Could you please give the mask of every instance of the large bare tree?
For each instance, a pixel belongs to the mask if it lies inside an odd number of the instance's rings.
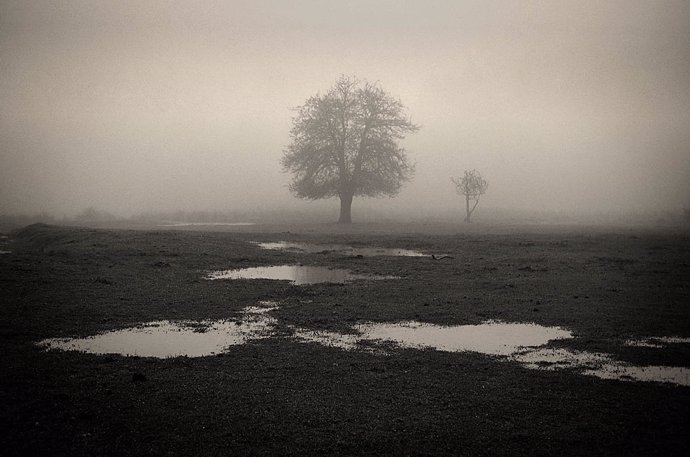
[[[396,195],[405,181],[411,179],[414,169],[405,151],[398,143],[409,133],[417,131],[419,127],[412,123],[407,116],[405,107],[400,101],[387,93],[377,84],[359,80],[355,77],[341,76],[332,88],[322,95],[318,94],[307,99],[303,106],[298,107],[291,131],[291,143],[287,146],[282,159],[283,171],[293,173],[293,179],[289,187],[292,193],[298,197],[312,200],[335,197],[341,199],[339,223],[351,223],[351,207],[354,196],[375,197]]]
[[[478,204],[480,196],[484,194],[488,189],[488,185],[487,181],[483,179],[477,170],[465,170],[463,178],[451,178],[456,187],[456,192],[461,195],[465,196],[466,208],[466,213],[465,222],[471,222],[471,216]],[[470,201],[474,201],[474,205],[470,208]]]

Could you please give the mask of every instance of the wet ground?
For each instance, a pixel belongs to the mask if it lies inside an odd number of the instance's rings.
[[[527,231],[512,233],[402,234],[388,235],[320,230],[316,233],[250,232],[157,232],[74,229],[37,226],[2,239],[12,252],[0,256],[0,319],[5,369],[0,374],[2,445],[9,455],[256,455],[260,454],[599,455],[688,455],[690,388],[685,387],[690,363],[690,288],[690,238],[685,234],[622,230]],[[280,266],[293,265],[348,271],[350,275],[398,278],[298,285],[282,279],[205,279],[211,272]],[[447,252],[447,258],[378,255],[357,257],[326,249],[315,252],[264,248],[252,242],[347,246],[368,249],[405,249],[422,253]],[[84,352],[83,343],[109,344],[128,331],[127,341],[156,349],[150,335],[166,334],[177,349],[154,353],[122,348]],[[176,356],[191,341],[204,342],[183,357]]]

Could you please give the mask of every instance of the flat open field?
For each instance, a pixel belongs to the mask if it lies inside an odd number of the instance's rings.
[[[690,338],[690,235],[682,231],[559,228],[487,230],[475,225],[469,230],[427,227],[357,226],[347,229],[327,225],[311,228],[245,226],[223,232],[204,231],[91,229],[34,225],[0,238],[0,274],[0,328],[3,366],[0,372],[0,445],[3,455],[348,455],[686,455],[690,454],[690,387],[677,384],[594,377],[577,368],[535,369],[517,361],[471,351],[459,352],[391,345],[347,349],[296,339],[295,329],[351,336],[357,324],[411,321],[450,326],[495,322],[532,323],[569,330],[574,337],[550,341],[547,347],[604,354],[628,366],[690,367],[690,344],[676,342],[663,345],[630,345],[625,342],[656,337]],[[46,338],[86,336],[156,320],[243,320],[243,309],[271,302],[272,336],[228,347],[224,352],[204,357],[153,358],[48,350],[34,344]],[[354,273],[398,277],[391,279],[303,285],[267,280],[205,280],[209,271],[261,266],[297,264],[347,269]],[[451,258],[342,255],[328,250],[312,253],[262,249],[251,242],[285,241],[410,249]]]

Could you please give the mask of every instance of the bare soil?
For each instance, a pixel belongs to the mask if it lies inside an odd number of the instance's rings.
[[[347,331],[357,322],[415,320],[439,324],[471,324],[493,319],[564,327],[576,333],[576,339],[559,341],[558,345],[614,354],[619,359],[642,365],[690,366],[690,350],[681,344],[666,350],[624,346],[626,339],[659,336],[690,337],[690,235],[684,231],[550,229],[470,230],[459,233],[443,228],[357,227],[345,230],[329,226],[297,230],[293,227],[243,227],[228,232],[68,228],[37,224],[9,234],[9,254],[0,254],[0,337],[3,365],[0,375],[0,448],[4,455],[102,456],[177,455],[688,455],[690,450],[690,388],[665,384],[600,380],[566,370],[553,372],[532,370],[477,354],[401,349],[387,357],[273,338],[233,347],[219,357],[156,359],[40,350],[34,342],[51,337],[83,336],[160,319],[216,319],[237,317],[242,309],[264,299],[280,302],[274,313],[286,335],[290,326]],[[210,270],[297,263],[351,269],[354,273],[399,276],[400,280],[298,286],[267,280],[207,281],[202,278]],[[248,242],[281,240],[412,249],[453,256],[442,259],[406,257],[343,257],[332,253],[308,254],[263,250]]]

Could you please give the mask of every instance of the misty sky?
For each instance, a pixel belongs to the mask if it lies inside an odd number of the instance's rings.
[[[342,73],[374,81],[402,100],[421,130],[403,142],[417,164],[416,178],[395,199],[372,201],[370,207],[457,211],[461,204],[448,177],[476,167],[491,184],[482,204],[486,207],[578,211],[638,211],[690,207],[690,2],[684,1],[346,1],[60,1],[0,0],[0,213],[47,212],[70,215],[92,206],[125,216],[148,210],[227,210],[288,205],[299,208],[315,204],[294,199],[285,189],[290,177],[281,172],[280,159],[289,139],[292,110],[308,97],[327,90]],[[353,205],[355,220],[360,200]]]

